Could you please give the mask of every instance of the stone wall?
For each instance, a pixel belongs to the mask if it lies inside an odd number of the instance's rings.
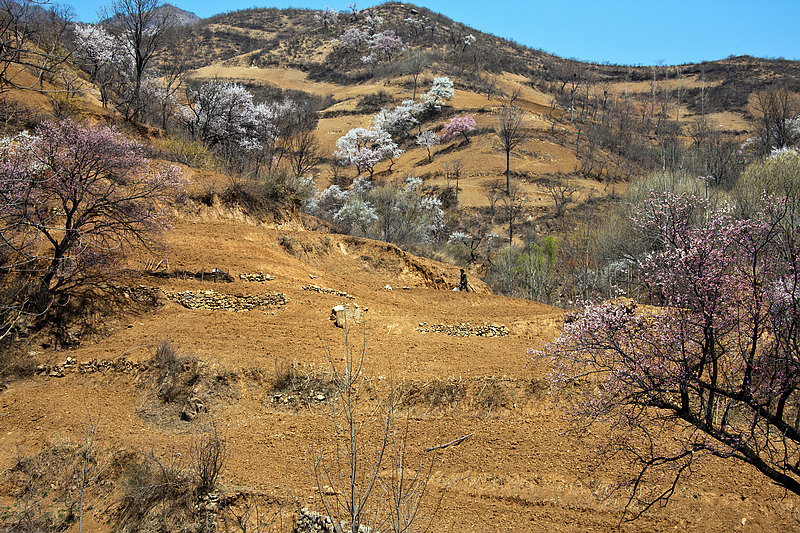
[[[200,291],[163,292],[169,301],[173,301],[189,309],[245,311],[266,308],[280,307],[288,303],[288,299],[283,293],[275,292],[258,295],[233,295],[218,293],[212,290],[198,290]]]
[[[306,285],[302,287],[303,290],[314,291],[323,294],[327,294],[334,295],[350,299],[354,299],[355,297],[343,291],[338,290],[330,288],[323,287],[313,284],[309,285]]]
[[[501,337],[508,336],[510,330],[504,325],[492,324],[472,325],[469,323],[463,323],[455,325],[435,324],[428,324],[423,322],[415,329],[422,333],[430,333],[430,332],[447,334],[452,336],[465,337],[470,336],[493,337]]]

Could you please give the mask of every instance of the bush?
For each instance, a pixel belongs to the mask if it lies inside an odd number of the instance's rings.
[[[362,96],[359,100],[356,107],[357,112],[365,114],[370,114],[379,112],[382,108],[386,107],[394,101],[391,96],[383,90],[380,90],[376,93],[372,93]]]
[[[788,198],[795,202],[800,201],[800,179],[800,152],[792,149],[777,150],[767,157],[748,166],[735,184],[731,193],[742,216],[753,216],[762,206],[762,194],[774,195],[784,198]]]
[[[216,487],[218,479],[224,467],[228,457],[226,440],[218,432],[216,426],[212,424],[210,428],[203,432],[193,443],[191,454],[194,470],[197,476],[198,492],[202,494],[207,494],[213,491]]]
[[[287,208],[297,211],[301,209],[313,195],[314,189],[313,179],[307,178],[297,178],[281,168],[269,176],[259,179],[241,179],[233,181],[223,191],[219,193],[219,197],[223,204],[229,207],[238,207],[244,209],[248,214],[257,218],[264,218],[271,215],[278,216]]]
[[[419,382],[413,381],[401,388],[400,395],[400,404],[406,407],[412,407],[418,405],[424,405],[429,410],[443,410],[456,407],[467,397],[467,388],[461,380],[451,379],[447,380],[436,379],[426,382]]]
[[[308,407],[323,402],[329,402],[337,396],[338,388],[333,376],[329,373],[312,370],[305,373],[300,372],[294,363],[276,361],[274,376],[272,382],[270,401],[274,404],[285,405],[293,408]]]
[[[196,359],[179,355],[168,340],[164,340],[158,346],[152,360],[158,386],[158,397],[165,403],[179,402],[187,400],[192,392],[193,386],[200,378]]]
[[[173,137],[168,137],[158,142],[158,147],[165,159],[175,161],[199,169],[213,170],[217,169],[219,165],[217,159],[204,143],[197,141],[186,140]]]
[[[81,491],[86,487],[86,479],[81,479],[81,472],[96,471],[97,465],[95,453],[84,454],[86,447],[66,440],[55,440],[43,446],[35,456],[18,457],[15,464],[5,472],[3,481],[7,483],[8,495],[14,496],[15,502],[13,506],[6,508],[0,508],[0,530],[17,532],[64,531],[77,521],[81,511],[80,504]],[[88,463],[81,464],[85,456]]]
[[[80,101],[76,96],[60,93],[49,96],[54,116],[59,119],[70,118],[77,118],[80,114]]]
[[[197,513],[195,509],[198,493],[198,481],[181,461],[181,454],[168,452],[163,457],[149,456],[135,462],[126,470],[122,483],[122,494],[117,504],[117,519],[118,531],[125,533],[152,531],[202,531],[206,528],[190,526],[197,523]]]

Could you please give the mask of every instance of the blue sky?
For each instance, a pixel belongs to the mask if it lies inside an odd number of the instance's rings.
[[[800,41],[796,29],[800,16],[800,0],[534,0],[528,1],[420,0],[416,3],[474,28],[564,57],[587,61],[637,65],[674,64],[721,59],[731,55],[749,55],[772,58],[800,59]],[[206,0],[169,0],[175,5],[204,17],[227,11],[256,7],[288,7],[344,10],[351,0],[300,0],[264,2],[249,0],[229,0],[223,3]],[[78,20],[96,21],[98,9],[107,2],[99,0],[63,0],[75,9]],[[361,9],[383,3],[364,1],[357,4]]]

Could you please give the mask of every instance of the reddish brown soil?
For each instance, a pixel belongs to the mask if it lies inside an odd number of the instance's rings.
[[[68,372],[61,379],[44,375],[13,382],[0,396],[0,468],[8,469],[18,456],[32,455],[55,439],[81,440],[88,412],[99,419],[98,448],[187,453],[193,437],[211,417],[227,440],[231,457],[222,476],[223,491],[251,492],[317,508],[311,449],[323,441],[321,408],[292,408],[270,404],[270,379],[279,363],[295,363],[301,372],[328,368],[325,345],[337,364],[342,359],[343,333],[328,319],[331,308],[343,298],[301,289],[311,283],[348,292],[359,306],[368,308],[364,325],[368,340],[364,374],[371,383],[426,383],[451,380],[467,385],[467,396],[455,404],[433,407],[419,404],[401,412],[401,421],[409,423],[410,447],[414,451],[472,433],[462,445],[440,451],[432,473],[431,497],[444,496],[435,519],[436,529],[488,531],[607,531],[616,529],[624,499],[597,500],[592,488],[613,483],[609,475],[591,472],[591,451],[571,437],[564,436],[563,400],[548,396],[545,364],[527,364],[526,351],[556,336],[563,316],[560,310],[529,301],[492,295],[480,281],[470,281],[479,292],[459,293],[435,285],[445,279],[452,286],[458,278],[457,268],[418,258],[382,243],[302,230],[296,224],[268,227],[233,221],[208,212],[182,216],[167,237],[169,249],[155,259],[169,259],[171,270],[223,269],[238,278],[229,284],[141,276],[134,284],[157,285],[167,290],[209,289],[228,294],[256,294],[267,290],[285,292],[290,302],[280,309],[239,312],[188,310],[172,302],[107,323],[115,327],[107,337],[67,352],[42,349],[39,357],[46,363],[61,363],[67,358],[149,361],[159,341],[169,339],[179,351],[234,374],[234,393],[214,403],[197,421],[183,422],[170,413],[148,410],[150,389],[142,386],[138,375],[111,372],[84,374]],[[751,469],[731,461],[709,461],[678,489],[669,507],[656,510],[622,529],[628,531],[788,531],[798,528],[797,499],[772,486]],[[502,323],[510,329],[509,337],[459,337],[416,331],[419,324]],[[109,505],[95,505],[88,529],[108,530]],[[276,275],[274,280],[262,284],[239,281],[238,273],[260,271]],[[487,386],[500,395],[500,401],[480,403]],[[253,368],[264,370],[262,382],[247,377]],[[147,257],[141,256],[131,266],[143,265]]]

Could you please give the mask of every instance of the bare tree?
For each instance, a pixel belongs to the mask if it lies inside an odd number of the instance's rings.
[[[572,202],[575,194],[578,190],[576,186],[565,181],[545,179],[542,182],[548,194],[553,201],[556,217],[562,215],[566,206]]]
[[[692,141],[690,146],[691,168],[696,176],[713,176],[715,183],[729,188],[734,183],[744,167],[745,159],[741,149],[741,145],[736,136],[712,127],[704,116],[690,124],[689,135]]]
[[[512,105],[508,105],[501,108],[498,112],[498,122],[495,130],[495,134],[499,141],[499,145],[506,155],[506,194],[510,196],[510,155],[513,150],[527,138],[527,132],[524,125],[522,109]]]
[[[392,410],[384,410],[385,405],[379,404],[375,407],[365,406],[360,392],[364,386],[363,365],[366,353],[366,329],[359,350],[351,338],[351,327],[348,323],[344,329],[343,362],[339,365],[326,346],[325,351],[333,372],[333,378],[337,393],[326,416],[328,424],[325,433],[333,438],[333,451],[324,451],[320,445],[314,449],[314,466],[321,499],[327,513],[335,523],[335,531],[341,531],[342,518],[346,518],[350,525],[350,533],[358,533],[361,524],[370,521],[369,504],[377,483],[384,457],[389,445],[393,414]],[[332,487],[332,494],[326,494],[325,485]],[[371,433],[375,439],[368,438]],[[377,518],[372,516],[373,524]]]
[[[146,70],[151,62],[161,51],[174,25],[172,11],[164,8],[159,0],[114,0],[110,7],[111,13],[110,26],[127,44],[133,56],[133,85],[124,100],[126,118],[130,120],[136,120],[141,110],[141,90]]]
[[[496,180],[486,185],[486,194],[489,205],[491,223],[494,223],[497,205],[503,195],[505,195],[505,191],[500,180]]]
[[[38,85],[41,90],[44,73],[52,73],[69,55],[61,44],[63,35],[67,22],[61,18],[69,15],[68,9],[54,8],[45,12],[41,6],[47,2],[32,0],[0,0],[0,95],[11,88],[33,89]],[[36,82],[30,85],[21,85],[17,76],[26,69],[39,73]]]
[[[758,142],[761,153],[769,153],[772,149],[781,148],[792,145],[800,136],[793,120],[800,114],[800,98],[795,94],[785,89],[773,89],[757,92],[755,96],[753,114],[756,120],[756,130],[759,136]]]
[[[319,144],[313,130],[304,128],[288,139],[287,143],[289,150],[289,157],[291,165],[296,177],[300,177],[316,168],[321,161]]]
[[[463,164],[461,159],[455,159],[444,164],[445,175],[449,188],[450,180],[455,180],[455,205],[458,206],[459,181],[463,170]]]
[[[407,424],[397,425],[396,419],[399,391],[393,384],[387,396],[378,399],[376,403],[368,404],[364,394],[369,386],[365,381],[363,371],[367,343],[366,328],[360,330],[363,335],[359,347],[351,338],[353,324],[346,322],[344,327],[343,360],[338,364],[326,346],[325,350],[333,373],[333,379],[337,392],[325,416],[328,426],[325,433],[332,438],[332,447],[325,451],[320,444],[314,448],[314,468],[323,506],[333,522],[333,532],[342,533],[345,526],[352,533],[363,531],[362,525],[370,524],[372,530],[383,530],[388,525],[388,531],[402,533],[428,529],[438,507],[432,509],[425,504],[428,483],[436,457],[412,454]],[[417,524],[428,519],[428,524],[418,528]],[[334,490],[325,490],[326,485]]]
[[[570,110],[570,121],[574,121],[575,98],[579,88],[584,84],[583,68],[581,64],[575,61],[568,61],[563,64],[555,68],[558,81],[561,85],[560,89],[561,93],[568,99],[568,103]]]
[[[509,244],[511,244],[513,240],[513,225],[522,212],[525,204],[525,198],[518,186],[516,185],[510,188],[510,192],[505,194],[502,198],[506,211],[509,227]]]
[[[184,84],[188,66],[183,58],[163,62],[159,67],[157,72],[158,78],[153,80],[153,86],[148,97],[154,101],[157,107],[159,121],[163,130],[166,131],[168,126],[168,119],[176,108],[178,102],[177,97],[180,87]]]
[[[71,56],[72,52],[65,42],[65,34],[74,16],[72,8],[60,5],[52,5],[37,18],[37,29],[34,41],[36,45],[38,66],[37,80],[40,90],[44,90],[44,81],[51,82],[58,66],[62,64]]]
[[[99,471],[103,470],[98,468],[96,456],[95,436],[99,423],[99,419],[87,412],[87,420],[85,440],[85,444],[80,450],[80,462],[76,464],[76,471],[75,475],[79,494],[79,532],[83,532],[83,517],[85,492],[89,485],[95,481],[99,475]]]
[[[429,62],[429,58],[422,52],[418,50],[413,50],[408,52],[405,64],[407,66],[408,72],[411,76],[413,81],[413,87],[412,100],[416,100],[416,95],[418,84],[418,80],[421,73],[424,68]]]
[[[426,531],[436,514],[436,507],[426,516],[424,503],[427,493],[428,484],[435,461],[435,455],[423,457],[415,464],[410,456],[410,440],[408,434],[408,424],[400,430],[393,430],[390,435],[390,450],[388,456],[388,474],[380,478],[388,504],[388,520],[391,527],[390,531],[397,533],[408,533],[418,530]],[[425,518],[429,519],[426,527],[414,528],[417,523],[424,522]],[[439,447],[425,450],[434,452]]]

